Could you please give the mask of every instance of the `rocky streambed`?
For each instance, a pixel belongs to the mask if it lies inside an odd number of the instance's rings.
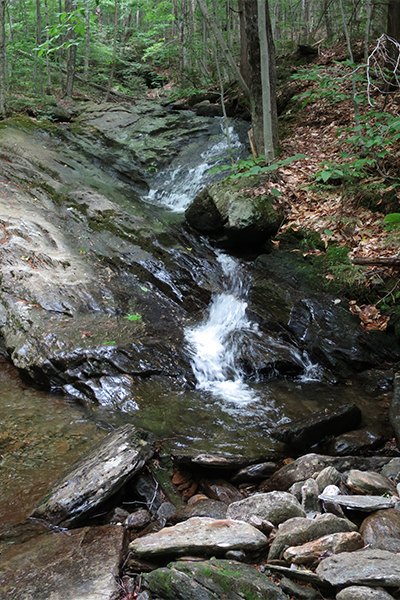
[[[400,348],[393,333],[363,331],[343,300],[320,292],[317,278],[300,254],[270,249],[267,238],[281,223],[270,196],[254,201],[238,184],[214,183],[198,196],[184,218],[182,202],[209,180],[209,169],[225,146],[219,120],[169,110],[157,105],[99,105],[85,103],[64,116],[66,122],[55,124],[19,117],[0,123],[0,325],[3,357],[14,365],[27,383],[56,396],[34,396],[25,413],[36,417],[23,421],[29,436],[5,418],[1,446],[7,479],[3,479],[2,499],[14,494],[7,481],[26,491],[16,519],[6,513],[14,528],[1,535],[4,560],[3,582],[22,597],[57,598],[70,562],[82,576],[67,598],[94,597],[114,591],[115,575],[127,575],[125,591],[135,597],[142,571],[154,573],[142,591],[157,598],[186,597],[193,585],[199,597],[224,597],[219,588],[205,587],[204,572],[228,570],[221,588],[233,586],[239,560],[245,578],[259,580],[260,589],[271,581],[250,564],[263,568],[273,560],[290,565],[294,560],[267,554],[279,523],[252,508],[256,521],[226,515],[224,507],[253,497],[256,491],[282,502],[282,490],[303,512],[283,520],[306,519],[301,528],[332,504],[342,520],[360,512],[348,495],[348,471],[379,473],[397,451],[391,440],[398,427],[397,402],[392,403],[391,425],[388,417]],[[89,499],[105,486],[97,477],[97,457],[82,498],[59,510],[57,520],[38,509],[33,521],[24,522],[45,490],[95,440],[124,425],[149,431],[148,438],[128,438],[125,448],[132,464],[121,479],[112,470],[121,466],[119,457],[112,460],[107,471],[114,482],[107,495],[100,494],[98,505]],[[30,464],[43,428],[33,431],[44,404],[43,421],[51,419],[51,405],[64,415],[59,403],[71,408],[71,432],[65,423],[55,445],[63,451],[62,460],[51,465],[46,478],[42,469],[37,490],[33,473],[25,479],[23,464]],[[317,466],[285,487],[270,482],[286,457],[295,458],[312,448],[324,456],[322,463],[339,471],[340,503],[317,498],[326,489],[311,483],[322,469]],[[166,525],[170,536],[186,540],[182,548],[173,540],[167,551],[142,552],[133,537],[153,543],[150,532]],[[181,582],[171,596],[157,579],[170,560],[190,555],[218,561],[203,566],[181,561],[166,572]],[[213,513],[209,504],[171,515],[199,489],[207,496],[198,502],[217,503]],[[223,500],[200,481],[225,481]],[[349,531],[319,531],[318,535],[354,534],[358,516]],[[390,507],[369,503],[369,510],[397,511],[391,499]],[[170,189],[188,179],[196,184],[177,188],[178,204]],[[85,480],[68,470],[64,484]],[[183,519],[195,530],[174,529]],[[130,511],[105,518],[117,506]],[[303,491],[288,489],[301,480]],[[363,454],[381,454],[376,458],[358,458]],[[327,582],[319,574],[316,589]],[[32,462],[34,470],[40,462],[39,453]],[[218,564],[229,559],[236,567]],[[389,473],[395,484],[398,471]],[[334,537],[333,547],[343,547]]]
[[[50,531],[18,546],[11,546],[2,556],[0,597],[81,599],[110,598],[138,598],[142,600],[283,598],[396,599],[400,581],[400,519],[398,487],[400,459],[387,457],[335,457],[309,453],[298,459],[247,464],[238,457],[235,462],[220,456],[174,457],[154,446],[150,436],[127,425],[110,434],[87,455],[49,491],[32,514],[32,521],[46,525]]]

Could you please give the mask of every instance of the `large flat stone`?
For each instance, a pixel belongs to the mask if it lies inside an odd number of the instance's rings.
[[[306,515],[302,507],[294,496],[286,492],[281,492],[277,491],[263,494],[256,494],[242,500],[233,503],[228,507],[227,518],[241,520],[249,522],[251,517],[256,516],[264,520],[271,521],[275,526],[293,517],[305,517]]]
[[[70,526],[75,524],[86,515],[95,509],[122,487],[124,483],[140,470],[153,453],[152,436],[146,433],[137,431],[133,425],[128,424],[111,433],[82,458],[72,471],[68,472],[61,480],[57,482],[35,510],[32,516],[42,519],[56,525]]]
[[[381,550],[366,549],[358,552],[344,553],[324,559],[317,568],[316,572],[319,577],[333,585],[339,586],[350,585],[363,585],[400,586],[400,555]]]
[[[0,573],[0,600],[61,600],[109,600],[117,588],[115,577],[117,576],[122,549],[123,527],[109,526],[91,528],[87,527],[68,532],[47,534],[33,539],[21,545],[14,545],[2,554]]]
[[[194,517],[172,527],[165,528],[160,531],[135,540],[129,546],[130,550],[140,557],[149,558],[159,555],[182,555],[187,554],[191,555],[220,556],[225,554],[228,550],[241,550],[245,552],[254,552],[266,546],[268,542],[267,538],[262,533],[252,526],[243,522],[226,519],[220,520],[204,517]]]

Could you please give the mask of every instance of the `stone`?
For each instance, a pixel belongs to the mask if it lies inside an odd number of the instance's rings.
[[[295,497],[286,492],[282,492],[276,491],[263,494],[256,494],[249,497],[233,503],[228,507],[227,516],[228,519],[234,519],[249,522],[252,517],[256,516],[263,520],[267,520],[276,525],[277,525],[293,517],[305,517],[305,512]]]
[[[393,394],[392,399],[389,410],[389,420],[394,432],[396,440],[397,446],[400,447],[400,373],[396,373],[394,378],[393,385]]]
[[[142,529],[149,523],[151,519],[151,515],[147,509],[141,509],[136,511],[128,516],[125,521],[125,527],[130,530],[137,531]]]
[[[266,194],[255,197],[243,191],[243,181],[230,180],[222,183],[218,182],[210,185],[199,194],[185,212],[186,219],[191,226],[201,233],[226,236],[228,246],[232,249],[239,246],[246,247],[253,247],[264,244],[267,239],[276,233],[283,220],[283,214],[280,208],[276,208],[274,196]],[[246,180],[246,187],[256,185],[261,180],[257,177]]]
[[[129,487],[132,494],[146,504],[150,511],[155,513],[160,507],[163,501],[163,497],[158,485],[158,482],[147,472],[140,471],[131,481]]]
[[[366,545],[374,549],[380,549],[396,553],[400,552],[400,512],[396,509],[391,508],[387,510],[379,510],[365,519],[360,528],[360,532],[364,539]]]
[[[176,509],[176,507],[171,503],[166,501],[162,503],[157,511],[156,515],[157,519],[163,521],[163,523],[167,522],[174,513]]]
[[[332,554],[338,554],[342,552],[351,552],[363,548],[364,544],[363,540],[360,534],[356,532],[345,532],[343,533],[336,533],[321,537],[315,540],[304,544],[300,546],[295,546],[287,548],[283,555],[284,559],[288,562],[296,564],[314,564],[322,557]]]
[[[304,450],[309,448],[322,440],[327,436],[335,436],[355,428],[360,424],[362,416],[359,408],[354,404],[350,404],[334,409],[326,409],[316,413],[309,417],[297,420],[289,424],[288,426],[273,430],[272,435],[281,441],[298,450]]]
[[[400,585],[400,555],[381,550],[366,549],[356,552],[344,553],[324,559],[318,566],[315,573],[322,579],[336,586],[364,585],[396,587]]]
[[[312,519],[297,517],[290,519],[281,525],[271,545],[268,557],[268,561],[279,559],[286,547],[298,545],[314,540],[323,536],[335,533],[348,532],[357,531],[357,527],[350,521],[336,516],[332,514],[324,514]]]
[[[354,431],[350,431],[334,438],[324,445],[324,452],[333,456],[344,456],[362,454],[380,447],[386,442],[385,437],[381,432],[370,429],[364,428]]]
[[[226,503],[206,498],[205,500],[200,500],[194,504],[180,507],[174,511],[174,513],[169,517],[168,522],[174,524],[184,521],[193,517],[209,517],[218,520],[227,518],[227,511],[228,507]]]
[[[213,559],[209,561],[191,562],[180,562],[172,563],[166,568],[158,569],[146,575],[145,582],[152,593],[167,600],[220,600],[227,597],[228,592],[230,600],[282,600],[286,598],[279,587],[274,584],[268,577],[262,574],[253,566],[226,560]]]
[[[382,588],[373,588],[365,586],[350,586],[338,592],[336,596],[336,600],[393,600],[393,596],[388,593],[387,591]]]
[[[265,479],[273,474],[279,468],[277,463],[273,462],[266,462],[258,464],[252,465],[245,467],[239,471],[231,478],[231,482],[236,484],[238,483],[258,481]]]
[[[221,555],[230,550],[242,550],[246,552],[254,552],[266,546],[268,542],[267,537],[250,525],[240,521],[226,520],[216,520],[205,517],[194,517],[184,522],[171,527],[165,528],[158,532],[135,540],[129,546],[130,550],[139,557],[148,558],[165,555]]]
[[[202,479],[199,485],[203,492],[210,498],[214,500],[223,502],[228,505],[239,500],[243,498],[242,494],[239,492],[237,488],[228,482],[222,479],[209,480],[207,479]]]
[[[351,490],[357,494],[381,495],[389,493],[390,494],[395,494],[397,493],[395,485],[389,479],[378,473],[372,472],[367,472],[356,470],[351,470],[345,479],[345,483]]]
[[[114,494],[143,467],[146,461],[150,459],[154,452],[152,435],[136,430],[133,425],[128,424],[109,434],[77,463],[74,468],[58,481],[39,504],[32,514],[33,517],[42,519],[54,525],[70,526],[75,524],[84,517],[95,510],[106,500]]]
[[[335,467],[327,467],[318,474],[316,478],[316,482],[318,487],[318,492],[321,493],[328,486],[332,485],[336,486],[340,483],[341,479],[341,475]]]
[[[319,499],[325,502],[336,504],[354,510],[359,510],[365,512],[372,512],[381,509],[390,508],[396,505],[395,499],[379,496],[345,495],[337,495],[333,496],[329,494],[319,494]]]
[[[400,457],[397,457],[392,459],[391,458],[390,462],[385,465],[384,466],[381,471],[381,475],[382,475],[392,480],[396,483],[398,483],[399,479],[398,479],[400,472]]]
[[[283,592],[285,592],[288,596],[297,600],[321,600],[321,595],[318,591],[311,587],[305,586],[300,585],[295,583],[286,577],[283,577],[279,584]]]
[[[237,562],[244,562],[246,558],[246,554],[243,551],[239,550],[229,550],[229,551],[225,553],[225,559],[229,560],[233,560]]]
[[[296,497],[296,498],[301,504],[302,498],[302,490],[303,486],[305,483],[305,481],[298,481],[293,484],[289,489],[289,493]]]
[[[313,478],[309,478],[302,487],[302,506],[305,512],[306,516],[313,516],[321,513],[321,505],[318,498],[318,486],[317,482]]]
[[[120,524],[118,525],[124,524],[126,520],[129,516],[129,512],[119,507],[117,507],[106,517],[107,521],[107,523],[115,525]]]
[[[99,527],[77,529],[65,532],[42,535],[22,544],[13,545],[2,554],[0,570],[0,600],[15,598],[23,600],[99,600],[99,590],[103,599],[109,600],[118,589],[116,579],[119,575],[119,564],[121,559],[124,528],[107,524]]]

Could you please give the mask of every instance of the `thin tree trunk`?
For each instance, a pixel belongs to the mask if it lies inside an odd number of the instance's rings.
[[[77,51],[75,43],[75,33],[73,29],[72,23],[70,22],[68,31],[67,36],[67,59],[66,64],[67,76],[65,94],[66,98],[72,98],[73,92],[73,88],[75,75],[76,63],[76,55]],[[70,16],[73,10],[74,4],[73,0],[65,0],[65,12]]]
[[[6,79],[5,75],[6,65],[6,47],[5,24],[5,18],[6,0],[0,0],[0,113],[4,119],[6,115],[6,100],[5,102],[6,90],[5,88],[6,84]]]
[[[370,0],[366,0],[366,23],[365,27],[364,50],[364,57],[365,61],[367,61],[369,53],[369,39],[371,22],[372,8],[372,1]]]
[[[34,79],[36,88],[41,94],[43,90],[43,86],[42,71],[40,62],[38,58],[38,50],[35,48]],[[35,38],[36,44],[36,48],[40,47],[41,41],[42,32],[41,17],[41,13],[40,0],[36,0],[36,33]]]
[[[245,24],[245,14],[244,9],[243,0],[239,0],[238,7],[239,11],[240,25],[241,54],[240,57],[240,70],[244,80],[249,87],[249,74],[248,53],[247,40]]]
[[[90,41],[90,0],[87,0],[86,4],[85,21],[85,47],[84,70],[84,76],[87,80],[89,72]]]
[[[46,90],[46,94],[50,95],[51,93],[51,79],[50,66],[49,55],[47,51],[46,53],[46,73],[47,77]],[[46,32],[47,50],[49,49],[49,28],[48,5],[48,1],[44,0],[45,16]]]
[[[342,0],[339,0],[339,2],[341,13],[343,26],[349,55],[350,61],[354,64],[354,59],[352,50],[350,36],[344,11],[343,2]],[[353,71],[352,78],[352,97],[353,105],[355,120],[358,121],[359,117],[359,112],[358,105],[356,101],[356,97],[357,93],[356,84],[355,74]]]
[[[108,100],[111,89],[114,76],[116,58],[117,38],[118,13],[118,0],[115,0],[114,17],[114,25],[113,50],[112,67],[110,76],[106,95],[104,101],[107,102]]]
[[[218,28],[208,9],[206,0],[197,0],[201,12],[207,24],[208,28],[213,34],[216,40],[223,51],[227,61],[238,80],[240,86],[247,97],[250,98],[250,91],[237,65],[235,60],[230,51],[225,41],[221,32]]]
[[[270,79],[269,75],[270,69],[270,62],[267,32],[267,27],[266,12],[267,8],[265,0],[258,0],[258,24],[260,47],[261,85],[262,83],[262,102],[263,124],[264,150],[266,162],[271,163],[274,158],[274,149],[271,104],[271,98]]]

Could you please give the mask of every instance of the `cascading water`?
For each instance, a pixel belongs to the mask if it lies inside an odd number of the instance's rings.
[[[247,286],[238,266],[238,261],[224,254],[219,254],[218,260],[224,274],[226,291],[215,295],[211,303],[206,321],[195,328],[191,328],[186,331],[186,339],[192,352],[192,368],[198,383],[198,388],[209,392],[226,400],[232,400],[238,403],[245,404],[256,399],[255,393],[243,380],[243,372],[238,362],[239,348],[245,334],[250,331],[257,332],[257,324],[251,322],[246,315],[247,301],[246,303]]]
[[[160,204],[175,212],[183,212],[198,193],[209,183],[219,177],[209,173],[212,168],[227,162],[228,150],[228,143],[222,119],[219,119],[221,132],[211,147],[209,146],[202,150],[200,144],[198,148],[190,146],[180,154],[177,160],[172,162],[170,168],[154,178],[153,187],[144,199],[153,204]],[[235,131],[234,127],[230,125],[229,130],[231,151],[234,159],[240,158],[244,150],[244,145],[240,140],[239,134]]]

